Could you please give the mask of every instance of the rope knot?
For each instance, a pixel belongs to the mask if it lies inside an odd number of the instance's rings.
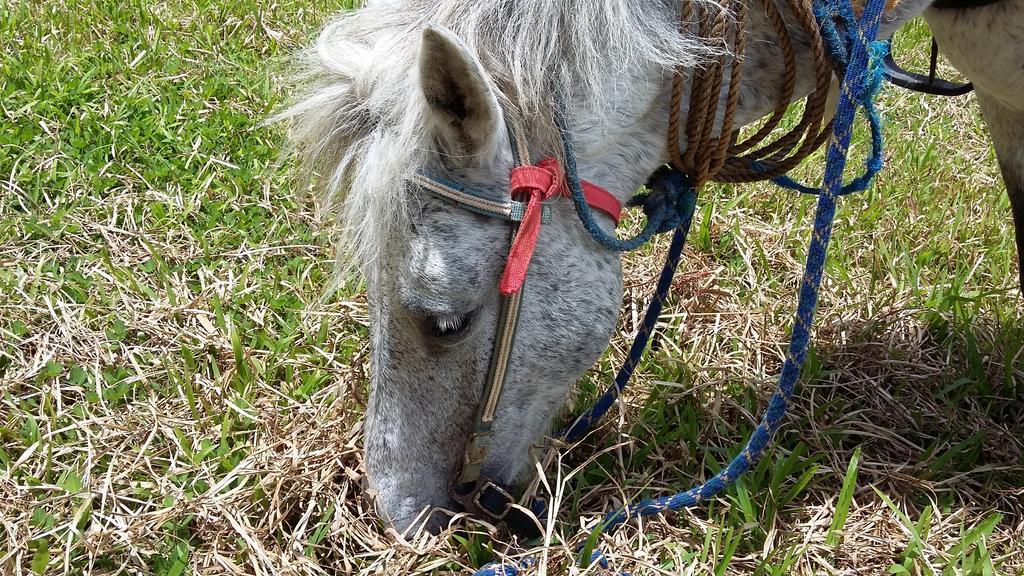
[[[646,184],[650,192],[635,197],[631,204],[641,206],[649,222],[656,225],[655,233],[662,233],[674,230],[691,220],[695,209],[697,194],[696,189],[684,173],[674,167],[664,166],[653,173]]]

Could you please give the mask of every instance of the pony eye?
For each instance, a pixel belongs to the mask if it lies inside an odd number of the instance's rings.
[[[467,315],[444,315],[434,319],[432,326],[432,333],[435,337],[444,338],[449,338],[462,333],[468,328],[470,317]]]

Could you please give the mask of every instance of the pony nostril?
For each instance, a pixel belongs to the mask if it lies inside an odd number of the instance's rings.
[[[431,329],[432,335],[439,338],[451,338],[459,335],[463,333],[468,329],[471,319],[471,315],[461,315],[454,314],[435,317],[432,322]]]

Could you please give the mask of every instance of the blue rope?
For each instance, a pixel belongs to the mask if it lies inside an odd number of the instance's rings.
[[[836,197],[866,190],[884,164],[884,147],[881,116],[874,104],[874,99],[884,78],[884,61],[890,49],[889,43],[885,41],[870,41],[868,45],[867,75],[857,88],[855,102],[863,109],[870,128],[871,138],[871,152],[865,163],[865,171],[835,192]],[[840,74],[847,70],[851,51],[855,47],[854,38],[858,30],[858,23],[848,0],[815,0],[812,11],[818,23],[826,51]],[[819,195],[822,188],[806,186],[794,180],[787,175],[782,175],[771,180],[778,186],[806,194]],[[751,164],[754,169],[763,170],[768,168],[756,161]]]
[[[881,64],[885,59],[889,49],[889,43],[882,41],[869,43],[870,63],[867,70],[867,78],[857,95],[856,102],[864,111],[870,128],[871,140],[871,152],[865,163],[864,173],[842,186],[834,195],[841,196],[863,191],[870,187],[873,179],[882,169],[884,162],[884,147],[881,116],[873,102],[884,77],[884,68]],[[771,180],[778,186],[806,194],[819,195],[822,188],[805,186],[786,175],[782,175]],[[767,169],[755,160],[752,164],[755,169]]]
[[[812,4],[812,12],[818,25],[827,52],[837,72],[842,73],[847,70],[850,59],[851,51],[855,45],[854,36],[859,27],[850,0],[814,0]]]
[[[819,195],[813,229],[789,348],[776,391],[771,398],[761,421],[744,448],[726,467],[703,484],[672,496],[644,500],[607,514],[603,522],[604,531],[614,527],[634,516],[644,516],[696,505],[714,497],[757,463],[765,451],[773,434],[780,425],[806,358],[814,316],[836,209],[835,201],[842,189],[842,180],[857,107],[871,90],[877,88],[880,60],[874,59],[871,40],[876,34],[886,0],[868,0],[859,26],[849,29],[853,39],[851,53],[842,84],[832,135],[828,145],[824,184]],[[848,4],[844,10],[853,12]]]
[[[776,389],[759,424],[740,453],[724,469],[702,484],[676,495],[644,500],[607,514],[600,527],[603,532],[612,529],[635,516],[645,516],[696,505],[716,496],[759,461],[783,418],[805,361],[836,209],[836,198],[844,194],[842,179],[857,107],[862,106],[870,118],[875,114],[872,99],[880,83],[880,44],[869,40],[875,38],[886,0],[868,0],[860,21],[855,25],[851,6],[844,0],[826,0],[814,8],[830,51],[847,48],[842,60],[845,70],[831,139],[828,144],[824,183],[819,193],[813,229],[789,347]],[[590,425],[608,410],[628,382],[642,354],[665,300],[692,220],[696,191],[678,175],[659,178],[652,187],[664,196],[673,198],[678,225],[655,292],[633,346],[614,383],[591,408],[562,433],[568,441],[578,439]],[[597,241],[611,248],[631,244],[645,234],[657,217],[657,226],[668,220],[668,208],[653,207],[643,232],[632,240],[622,241],[605,233],[596,224],[583,198],[571,145],[562,116],[557,116],[566,152],[566,172],[577,211],[585,227]],[[519,568],[504,564],[490,564],[477,571],[474,576],[517,576]],[[845,25],[847,41],[841,44],[832,17],[839,18]],[[879,153],[875,162],[869,161],[869,169],[880,168],[881,157]],[[598,550],[590,558],[606,560]],[[866,187],[874,173],[860,182]],[[872,124],[873,148],[876,129]],[[829,12],[819,12],[823,5]]]
[[[683,220],[675,230],[653,297],[647,308],[641,325],[630,348],[629,354],[617,374],[613,385],[608,388],[589,410],[579,416],[572,425],[559,432],[558,436],[569,442],[574,442],[580,439],[592,425],[607,412],[627,385],[646,348],[647,344],[659,317],[661,309],[668,296],[672,283],[692,221],[698,193],[681,172],[674,169],[666,169],[657,173],[649,185],[653,194],[660,194],[679,198],[685,209],[682,213]]]
[[[556,106],[554,117],[560,133],[565,159],[565,172],[570,195],[582,224],[593,239],[609,250],[620,252],[631,251],[647,243],[654,235],[678,229],[692,217],[695,195],[686,190],[693,187],[677,182],[668,183],[634,199],[630,205],[641,205],[648,221],[642,231],[632,238],[624,240],[606,232],[596,221],[591,208],[585,198],[577,168],[573,142],[561,106]],[[678,180],[684,177],[677,172],[678,176],[667,175],[658,180],[669,178]]]

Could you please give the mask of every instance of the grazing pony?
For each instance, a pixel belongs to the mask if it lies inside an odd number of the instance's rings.
[[[555,112],[562,114],[575,146],[578,174],[625,205],[651,174],[670,159],[664,138],[676,70],[696,70],[728,49],[679,25],[681,5],[677,0],[630,2],[610,0],[380,0],[331,20],[304,56],[294,103],[278,117],[289,122],[293,151],[343,225],[340,254],[365,277],[371,317],[372,351],[370,390],[364,429],[365,463],[379,513],[401,531],[415,524],[435,531],[447,522],[443,514],[424,514],[425,509],[458,509],[450,495],[484,390],[501,311],[498,281],[504,271],[511,238],[508,223],[445,200],[415,184],[423,174],[474,191],[475,197],[499,203],[509,201],[509,175],[516,162],[516,133],[528,144],[528,164],[546,157],[562,158]],[[548,200],[519,309],[518,330],[511,348],[482,473],[509,491],[533,472],[530,447],[540,442],[573,383],[602,353],[616,324],[623,288],[619,255],[596,242],[577,217],[572,201],[556,196]],[[1024,0],[1002,0],[974,8],[956,0],[904,0],[885,14],[879,37],[888,36],[910,18],[923,13],[951,61],[973,82],[994,141],[1013,208],[1019,249],[1024,237]],[[752,1],[743,24],[747,45],[733,124],[736,129],[771,113],[784,90],[783,54],[765,10]],[[794,100],[816,88],[807,34],[791,24],[796,66]],[[595,212],[599,227],[613,234],[614,214]],[[794,22],[793,13],[779,3],[784,22]],[[687,147],[685,133],[675,145]]]

